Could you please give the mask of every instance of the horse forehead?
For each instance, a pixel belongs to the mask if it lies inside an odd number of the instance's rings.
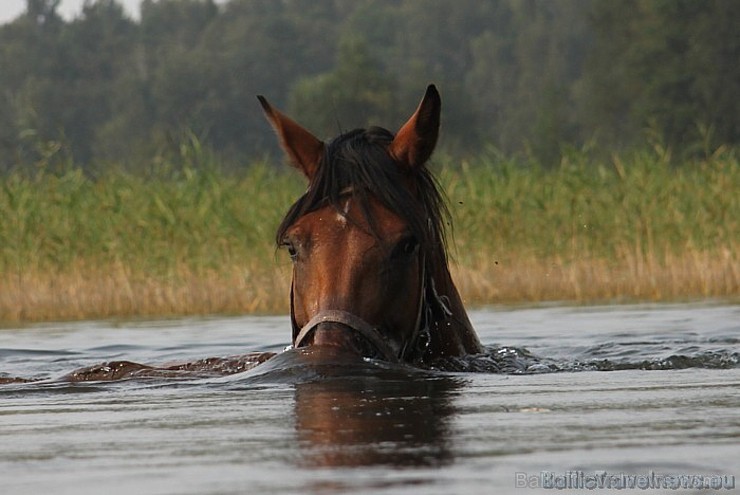
[[[366,211],[362,206],[359,199],[351,195],[347,195],[341,199],[338,205],[327,205],[305,216],[298,221],[302,230],[312,231],[317,234],[331,234],[339,237],[356,234],[371,239],[377,238],[373,233],[381,238],[393,237],[404,232],[407,228],[407,224],[403,218],[386,207],[379,201],[372,197],[368,198]],[[366,215],[372,217],[370,220]]]
[[[367,203],[367,211],[364,210],[359,199],[353,196],[349,196],[342,201],[342,207],[339,216],[349,223],[358,226],[366,231],[372,228],[376,229],[376,233],[383,237],[385,233],[391,235],[406,229],[407,225],[405,220],[399,215],[383,205],[383,204],[372,196],[369,197]],[[372,226],[368,217],[371,217]]]

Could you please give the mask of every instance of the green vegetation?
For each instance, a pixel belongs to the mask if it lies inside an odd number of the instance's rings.
[[[194,146],[184,148],[178,167],[163,162],[146,175],[114,170],[93,179],[74,167],[62,172],[12,173],[0,179],[0,321],[150,315],[287,311],[290,262],[274,249],[273,234],[281,217],[305,185],[295,171],[276,172],[274,167],[256,163],[239,174],[228,172]],[[737,154],[721,149],[704,158],[674,169],[660,150],[622,155],[594,163],[587,152],[571,151],[557,169],[548,171],[507,159],[493,152],[457,167],[442,156],[435,159],[442,185],[447,192],[454,221],[454,274],[468,303],[518,302],[548,300],[668,300],[702,297],[737,297],[740,293],[740,172]]]
[[[584,153],[572,152],[556,170],[544,171],[540,168],[525,169],[495,156],[487,157],[463,166],[462,172],[444,169],[443,180],[455,212],[459,251],[475,256],[487,250],[501,257],[511,256],[560,257],[568,261],[586,258],[617,259],[628,250],[661,260],[667,255],[681,253],[688,250],[707,251],[722,247],[740,247],[740,170],[736,156],[732,153],[720,154],[686,167],[673,168],[652,153],[645,152],[622,156],[594,165]]]
[[[344,130],[378,124],[393,129],[406,119],[429,82],[438,84],[444,100],[442,147],[458,157],[476,157],[490,142],[509,156],[518,154],[555,168],[572,145],[579,148],[596,139],[607,154],[641,143],[646,127],[674,149],[676,162],[702,151],[695,144],[740,145],[740,36],[740,3],[736,0],[252,0],[144,0],[138,20],[129,19],[116,0],[89,0],[77,19],[66,20],[57,15],[58,0],[27,0],[27,13],[0,28],[0,171],[27,167],[52,151],[86,169],[107,167],[109,163],[133,168],[171,151],[190,133],[225,161],[247,163],[277,152],[274,138],[263,120],[254,96],[261,93],[324,139]]]
[[[556,169],[547,171],[535,166],[528,169],[494,154],[463,166],[461,171],[445,169],[442,175],[456,221],[456,258],[460,266],[462,288],[469,300],[481,303],[550,300],[596,301],[667,300],[719,296],[737,296],[740,289],[740,173],[737,154],[721,149],[709,157],[676,168],[671,166],[664,148],[623,155],[600,161],[591,159],[586,152],[571,151]]]

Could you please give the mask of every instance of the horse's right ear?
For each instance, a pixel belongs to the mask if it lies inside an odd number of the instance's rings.
[[[278,135],[282,147],[289,157],[293,165],[302,171],[307,178],[311,181],[323,156],[325,147],[323,142],[318,139],[297,123],[272,107],[261,94],[258,98],[268,120]]]

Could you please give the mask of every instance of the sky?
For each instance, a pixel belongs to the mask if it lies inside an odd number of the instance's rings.
[[[25,11],[26,0],[0,0],[0,24],[8,22],[12,20]],[[85,0],[62,0],[58,11],[64,18],[69,19],[79,14],[81,10]],[[138,17],[140,0],[117,0],[119,4],[122,4],[129,15],[135,18]]]

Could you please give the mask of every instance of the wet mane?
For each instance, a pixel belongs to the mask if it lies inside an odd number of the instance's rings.
[[[357,200],[373,232],[377,236],[367,199],[371,196],[407,222],[412,233],[416,237],[427,260],[432,263],[446,262],[446,226],[450,225],[450,216],[436,180],[425,166],[403,169],[389,154],[387,149],[395,136],[387,130],[379,127],[372,127],[368,129],[358,129],[342,134],[329,143],[317,170],[306,191],[291,207],[278,228],[276,240],[279,245],[292,224],[304,215],[330,204],[341,213],[341,198],[349,193]],[[406,187],[410,184],[416,190],[410,191]]]

